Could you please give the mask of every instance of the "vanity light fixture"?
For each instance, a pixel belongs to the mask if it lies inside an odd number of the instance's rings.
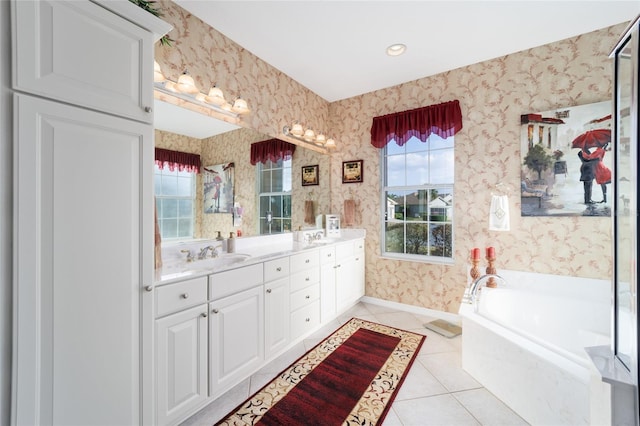
[[[334,139],[326,136],[323,132],[316,133],[312,128],[305,128],[299,123],[295,122],[292,126],[284,126],[283,131],[284,135],[298,140],[307,143],[322,147],[327,150],[336,148],[336,144]]]
[[[162,72],[158,63],[154,60],[154,86],[156,90],[166,93],[179,98],[199,105],[203,105],[217,112],[227,115],[235,117],[246,114],[250,112],[247,101],[239,97],[234,100],[233,104],[227,102],[221,89],[214,85],[206,95],[200,91],[192,77],[185,71],[179,78],[177,82],[167,79]]]
[[[400,43],[396,43],[389,46],[386,50],[387,55],[392,56],[398,56],[403,54],[406,50],[406,45]]]

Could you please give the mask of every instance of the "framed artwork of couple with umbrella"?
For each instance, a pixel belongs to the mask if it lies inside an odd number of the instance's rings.
[[[612,155],[610,154],[612,138],[612,101],[606,101],[597,103],[568,107],[521,115],[521,204],[522,216],[605,216],[611,213],[611,203],[609,189],[611,182]]]

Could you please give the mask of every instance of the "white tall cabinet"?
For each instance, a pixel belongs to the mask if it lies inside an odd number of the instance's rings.
[[[107,2],[46,0],[12,2],[12,82],[14,93],[14,317],[12,404],[12,424],[95,424],[113,425],[154,424],[153,398],[153,181],[152,74],[154,33],[161,35],[171,28],[127,1]],[[143,22],[134,24],[139,16]]]

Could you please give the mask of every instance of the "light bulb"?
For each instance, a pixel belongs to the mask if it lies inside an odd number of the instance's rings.
[[[166,78],[163,74],[160,67],[159,63],[156,61],[154,61],[154,82],[162,82],[166,80]]]
[[[179,91],[185,93],[189,93],[194,94],[200,92],[195,83],[194,79],[185,71],[179,78],[176,86]]]
[[[308,142],[312,142],[315,138],[315,132],[311,129],[307,129],[304,133],[304,134],[303,138]]]
[[[301,124],[297,123],[295,123],[292,127],[290,131],[290,132],[292,135],[300,137],[301,136],[304,134],[304,131]]]
[[[239,114],[244,114],[249,112],[249,109],[247,103],[244,99],[238,98],[234,101],[234,103],[232,108],[232,112],[233,111]]]
[[[221,105],[225,103],[226,103],[222,90],[214,85],[214,86],[210,88],[209,92],[206,98],[209,103],[220,106]]]
[[[332,138],[328,138],[325,144],[326,149],[327,148],[336,148],[336,144],[334,139]]]
[[[326,141],[326,138],[324,134],[320,133],[316,136],[315,144],[321,146],[325,145]]]

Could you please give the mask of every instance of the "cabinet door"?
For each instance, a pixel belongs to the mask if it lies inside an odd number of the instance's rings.
[[[207,304],[163,318],[156,321],[157,402],[157,425],[174,424],[207,400],[208,396],[208,349],[207,345],[208,333]]]
[[[333,262],[322,264],[320,273],[321,279],[320,299],[321,313],[321,322],[324,323],[333,319],[334,319],[337,313],[336,308],[336,264]]]
[[[256,367],[264,360],[264,304],[263,286],[256,287],[210,303],[210,360],[211,392],[214,397],[219,395],[253,372]]]
[[[271,282],[265,284],[265,329],[266,357],[269,358],[283,348],[289,343],[289,321],[290,317],[289,288],[289,279],[286,278]]]
[[[352,305],[353,305],[356,299],[356,288],[357,284],[355,281],[355,259],[354,255],[349,257],[340,259],[336,264],[336,292],[337,310],[339,314]]]
[[[142,388],[151,389],[153,374],[153,293],[144,290],[153,280],[153,151],[151,126],[25,95],[16,95],[14,109],[15,129],[15,187],[15,269],[14,292],[15,302],[14,412],[17,424],[138,424],[152,421],[142,415]]]
[[[152,110],[144,110],[153,106],[153,88],[150,83],[153,63],[153,35],[140,27],[92,2],[84,1],[41,0],[37,1],[13,1],[13,26],[15,35],[13,57],[13,80],[14,88],[34,94],[117,115],[151,123],[153,119]]]

